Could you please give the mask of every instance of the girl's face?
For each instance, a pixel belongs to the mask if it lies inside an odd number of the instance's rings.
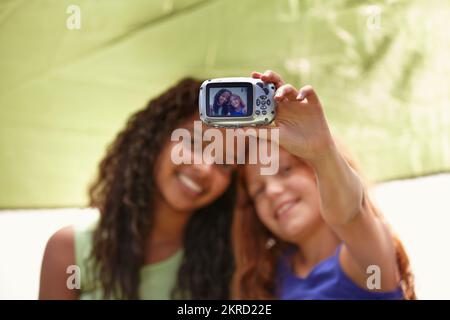
[[[223,92],[219,97],[219,104],[222,105],[226,104],[229,101],[230,97],[230,93],[226,91],[227,92]]]
[[[266,227],[276,236],[287,242],[297,243],[306,237],[323,223],[320,213],[320,199],[314,169],[300,159],[290,154],[280,147],[280,164],[278,173],[274,175],[260,175],[260,165],[246,165],[245,176],[247,182],[249,195],[253,200],[256,211],[259,218]]]
[[[230,100],[230,104],[237,110],[238,109],[240,109],[241,103],[241,101],[239,97],[235,96],[231,96]]]
[[[155,166],[155,178],[157,187],[163,199],[169,206],[178,211],[194,211],[211,203],[223,194],[230,184],[232,172],[235,168],[229,165],[211,164],[184,164],[178,165],[174,164],[171,158],[172,147],[182,142],[174,141],[169,141],[163,148]],[[183,127],[189,130],[193,139],[194,136],[193,127],[194,118],[186,122]],[[193,158],[193,141],[191,149],[183,146],[183,154],[191,154],[191,163],[194,163]]]

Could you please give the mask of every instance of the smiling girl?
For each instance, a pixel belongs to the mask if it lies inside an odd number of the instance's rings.
[[[230,102],[231,91],[230,91],[226,89],[221,89],[215,94],[212,109],[212,115],[215,116],[225,116],[229,114],[230,108],[229,104]]]
[[[39,298],[44,299],[100,299],[104,298],[137,299],[167,299],[173,297],[201,299],[226,299],[229,295],[229,285],[232,273],[233,261],[230,242],[230,234],[235,191],[232,167],[226,165],[208,164],[188,164],[174,165],[170,155],[175,142],[170,141],[170,134],[177,128],[185,128],[193,132],[193,121],[198,118],[198,92],[202,82],[191,79],[184,79],[158,97],[150,101],[146,107],[132,115],[124,128],[109,147],[105,157],[100,164],[98,177],[90,189],[90,205],[99,209],[100,217],[96,223],[87,227],[67,227],[55,233],[48,242],[43,259]],[[81,290],[69,290],[66,285],[68,276],[66,270],[72,264],[81,268]],[[191,152],[191,147],[182,152]]]
[[[278,102],[276,124],[280,131],[280,168],[275,175],[260,175],[260,165],[246,165],[241,172],[243,190],[235,216],[233,234],[236,268],[233,279],[233,297],[243,299],[265,299],[269,298],[290,299],[415,299],[413,279],[407,256],[399,239],[394,236],[370,198],[355,163],[331,135],[319,98],[309,85],[298,90],[292,86],[284,83],[280,76],[270,70],[263,74],[255,72],[253,76],[267,82],[275,83],[278,88],[274,99]]]
[[[245,105],[242,100],[240,96],[235,94],[232,94],[230,97],[230,105],[232,110],[230,111],[230,115],[233,116],[241,116],[246,115],[246,110]]]

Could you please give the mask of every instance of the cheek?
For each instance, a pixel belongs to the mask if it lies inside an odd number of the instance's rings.
[[[315,177],[309,174],[296,174],[298,175],[293,175],[287,179],[286,184],[286,188],[292,193],[299,197],[308,202],[317,202],[319,198],[318,199],[319,194],[318,187],[315,180]]]
[[[264,225],[273,231],[274,228],[276,224],[276,220],[272,213],[270,209],[269,203],[266,199],[261,199],[260,201],[256,200],[255,202],[255,206],[256,212],[258,217]]]
[[[316,220],[320,219],[320,196],[318,188],[313,177],[303,175],[289,180],[287,187],[291,192],[295,192],[295,196],[298,196],[300,199],[297,209],[297,213],[293,216],[293,220],[296,224],[305,225],[314,224]]]
[[[170,157],[170,152],[171,148],[164,148],[161,152],[160,156],[157,160],[153,171],[153,175],[158,188],[161,189],[161,188],[164,184],[163,182],[170,177],[171,173],[174,169],[174,165],[171,160]]]
[[[216,171],[214,171],[211,175],[211,189],[209,194],[211,198],[217,198],[224,193],[230,184],[231,180],[231,173],[224,173],[226,174]]]

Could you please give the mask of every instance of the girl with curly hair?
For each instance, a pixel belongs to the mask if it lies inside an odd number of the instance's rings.
[[[180,127],[193,131],[193,121],[198,118],[198,93],[202,81],[186,78],[150,102],[145,108],[132,115],[123,130],[117,135],[100,164],[98,176],[89,191],[91,206],[98,208],[100,215],[95,224],[86,228],[68,227],[57,232],[49,239],[44,255],[41,274],[40,299],[161,299],[176,298],[211,299],[227,299],[233,267],[230,233],[235,192],[233,167],[219,164],[187,164],[175,165],[171,160],[171,151],[176,143],[169,139],[173,130]],[[67,267],[76,264],[81,269],[81,287],[78,291],[67,288]],[[190,147],[182,152],[192,152]]]
[[[214,98],[213,105],[211,109],[211,115],[216,116],[225,116],[229,114],[230,105],[230,101],[231,91],[230,91],[226,89],[221,89],[215,94]]]

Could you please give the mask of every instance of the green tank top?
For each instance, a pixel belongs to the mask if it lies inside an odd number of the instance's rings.
[[[141,281],[139,288],[139,295],[140,299],[149,300],[159,299],[164,300],[170,299],[171,291],[175,284],[177,274],[183,255],[183,251],[179,250],[178,252],[163,261],[143,266],[140,271]],[[75,248],[75,257],[77,266],[79,266],[81,275],[81,288],[80,299],[103,299],[103,292],[97,281],[90,279],[92,274],[90,264],[88,258],[91,252],[92,244],[92,236],[98,221],[98,218],[88,223],[80,224],[74,226]]]

